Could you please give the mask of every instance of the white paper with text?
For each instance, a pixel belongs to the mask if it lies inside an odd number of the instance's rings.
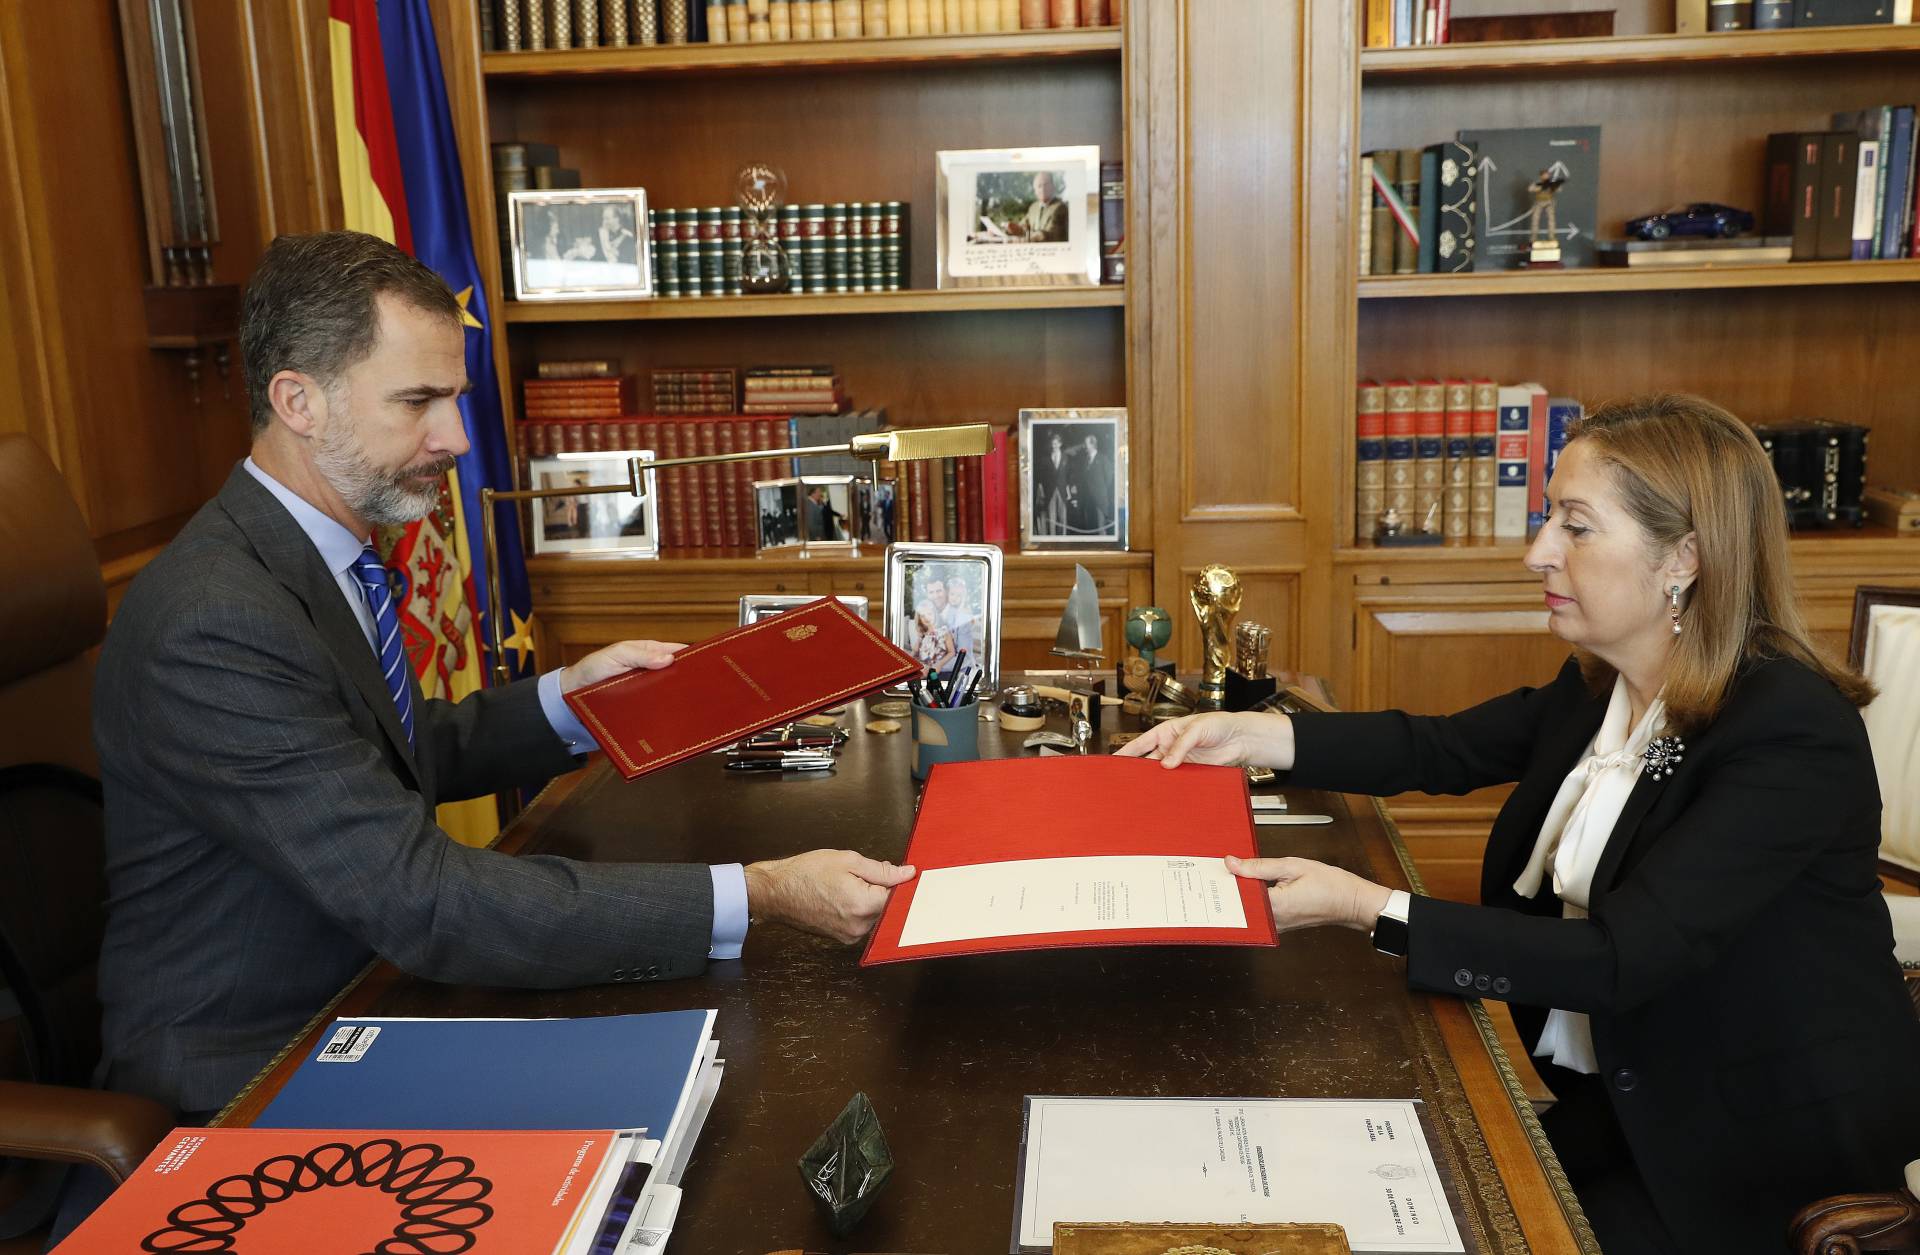
[[[1106,856],[1033,859],[921,870],[899,941],[900,947],[1058,932],[1178,928],[1231,929],[1247,927],[1239,884],[1220,858],[1181,856]]]
[[[1028,1103],[1017,1232],[1019,1247],[1051,1247],[1053,1222],[1331,1222],[1343,1225],[1353,1252],[1463,1252],[1461,1238],[1412,1100],[1030,1097]]]

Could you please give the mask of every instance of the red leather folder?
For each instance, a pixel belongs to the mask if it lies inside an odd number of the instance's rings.
[[[656,671],[636,670],[569,692],[565,698],[625,778],[632,779],[778,724],[836,705],[920,671],[920,664],[834,598],[829,597],[724,633],[679,651],[671,665]]]
[[[1057,857],[1122,856],[1255,857],[1258,848],[1245,774],[1237,768],[1185,764],[1171,771],[1152,760],[1100,756],[994,760],[936,765],[928,779],[904,860],[918,870]],[[1238,882],[1246,923],[1244,928],[1103,929],[949,941],[905,947],[899,941],[920,880],[916,878],[894,889],[863,956],[862,966],[931,957],[1073,946],[1180,945],[1275,945],[1276,937],[1263,883],[1244,879]]]

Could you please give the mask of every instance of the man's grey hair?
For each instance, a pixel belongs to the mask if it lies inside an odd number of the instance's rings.
[[[385,292],[428,314],[443,314],[458,325],[462,309],[438,273],[391,244],[369,234],[344,230],[277,237],[265,252],[248,285],[242,306],[239,337],[253,432],[263,431],[274,417],[267,386],[277,373],[289,369],[310,375],[326,387],[372,352],[379,334],[376,298]]]

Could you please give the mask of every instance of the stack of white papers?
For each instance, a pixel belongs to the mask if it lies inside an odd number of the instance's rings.
[[[1412,1100],[1346,1100],[1195,1098],[1027,1098],[1014,1252],[1050,1250],[1054,1222],[1339,1223],[1353,1252],[1449,1253],[1465,1249]]]

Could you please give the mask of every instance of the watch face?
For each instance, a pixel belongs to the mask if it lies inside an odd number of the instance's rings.
[[[1375,950],[1398,957],[1405,957],[1408,951],[1408,927],[1406,922],[1383,914],[1377,918],[1372,937]]]

